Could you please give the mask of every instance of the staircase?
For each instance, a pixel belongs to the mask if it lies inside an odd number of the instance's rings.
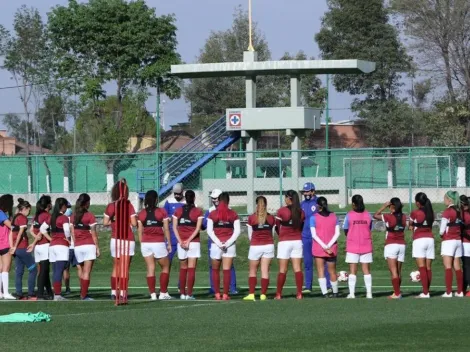
[[[163,196],[170,192],[175,184],[183,181],[195,171],[199,169],[216,156],[216,153],[224,150],[235,142],[240,138],[240,132],[226,131],[226,117],[223,116],[191,141],[170,157],[162,162],[159,166],[159,170],[155,169],[137,169],[137,188],[141,200],[149,189],[155,189],[157,184],[158,174],[160,175],[160,183],[161,187],[158,191],[159,196]]]

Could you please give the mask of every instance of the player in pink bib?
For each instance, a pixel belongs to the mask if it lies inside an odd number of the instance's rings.
[[[348,282],[350,292],[347,298],[351,299],[355,298],[355,289],[357,277],[356,276],[358,267],[358,263],[361,263],[367,293],[366,298],[372,298],[372,277],[370,273],[370,265],[373,261],[373,257],[372,234],[371,230],[372,226],[372,218],[369,212],[366,211],[362,195],[354,195],[352,198],[352,211],[348,212],[343,224],[343,228],[347,237],[346,244],[346,261],[349,265],[350,271]]]
[[[318,212],[310,217],[310,228],[313,240],[312,247],[312,253],[314,257],[318,276],[318,280],[322,293],[325,298],[334,297],[338,297],[338,285],[336,271],[336,261],[338,248],[337,241],[340,235],[340,229],[338,220],[335,214],[329,211],[326,197],[321,197],[317,198]],[[325,276],[325,263],[327,263],[327,267],[330,277],[333,294],[329,296],[327,293],[327,280]]]

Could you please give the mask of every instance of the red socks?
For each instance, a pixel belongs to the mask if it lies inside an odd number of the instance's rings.
[[[297,271],[299,272],[295,272],[295,278],[297,290],[297,294],[301,294],[302,292],[302,288],[304,279],[303,272],[301,271]]]
[[[400,287],[400,278],[392,278],[392,284],[394,291],[395,296],[399,296],[401,294]]]
[[[266,295],[268,289],[269,283],[269,279],[262,278],[261,281],[261,294]]]
[[[116,290],[117,288],[117,278],[115,277],[111,277],[111,288],[112,290]]]
[[[257,282],[257,277],[249,277],[249,281],[248,279],[249,285],[249,294],[255,294],[255,290]]]
[[[83,298],[87,297],[88,293],[89,286],[90,284],[90,280],[88,280],[80,279],[81,285],[81,298]]]
[[[280,273],[278,274],[277,283],[277,295],[282,295],[283,286],[284,286],[286,279],[286,273]]]
[[[161,272],[160,277],[160,293],[167,293],[168,291],[169,277],[169,273],[165,273]]]
[[[448,294],[452,293],[452,286],[453,276],[452,269],[445,269],[445,277],[446,289],[446,293]]]
[[[156,293],[155,292],[156,279],[155,276],[151,276],[146,278],[149,291],[150,294]]]
[[[228,295],[230,287],[231,279],[231,270],[223,270],[223,293],[226,295]]]
[[[58,295],[61,295],[61,291],[62,283],[60,282],[55,282],[53,283],[54,295],[60,296]]]
[[[219,269],[212,269],[212,279],[215,293],[218,294],[220,294],[220,276]]]
[[[187,288],[187,294],[188,296],[192,296],[193,292],[193,289],[195,281],[195,268],[188,268],[187,271],[188,271]]]
[[[186,295],[186,289],[187,273],[188,269],[186,269],[180,268],[179,280],[180,288],[180,292],[182,295]]]
[[[462,270],[456,270],[455,273],[456,273],[457,287],[457,293],[462,293],[463,291],[463,274]]]
[[[428,286],[428,290],[430,289],[432,278],[432,270],[427,270]]]
[[[427,295],[429,292],[429,279],[428,275],[429,271],[427,271],[425,267],[419,267],[420,276],[420,280],[422,285],[423,291],[423,293]]]

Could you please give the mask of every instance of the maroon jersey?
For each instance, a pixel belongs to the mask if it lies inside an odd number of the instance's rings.
[[[115,203],[113,202],[114,203],[109,203],[105,211],[104,215],[110,218],[111,222],[111,224],[112,238],[116,238],[116,234],[115,215]],[[128,210],[130,218],[129,219],[129,223],[131,217],[136,215],[136,212],[132,204],[129,201],[128,206],[129,206]],[[134,241],[134,236],[131,225],[129,225],[128,234],[127,238],[131,241]]]
[[[186,205],[177,209],[172,217],[178,219],[178,232],[182,241],[185,241],[189,239],[194,231],[197,225],[198,219],[202,219],[204,216],[202,210],[198,208],[194,207],[189,207]],[[191,242],[200,242],[199,232]]]
[[[449,240],[461,240],[461,225],[458,219],[459,214],[458,213],[454,208],[448,207],[450,208],[445,209],[443,213],[442,214],[442,218],[448,219],[448,222],[446,230],[442,237],[442,241]]]
[[[393,214],[385,214],[382,216],[386,226],[386,231],[387,229],[385,245],[392,244],[405,244],[405,236],[404,232],[406,224],[406,215],[404,214],[400,217]]]
[[[160,243],[165,242],[163,227],[163,221],[168,219],[168,215],[165,209],[161,208],[157,208],[152,211],[148,211],[147,209],[143,209],[139,212],[138,217],[138,221],[142,223],[143,227],[142,243],[156,242]]]
[[[411,212],[410,216],[410,220],[414,229],[413,232],[413,240],[421,238],[434,238],[432,231],[432,224],[427,224],[426,219],[426,215],[424,211],[420,209],[418,209]]]
[[[95,216],[90,212],[85,212],[82,217],[81,221],[77,224],[75,224],[75,217],[73,214],[70,220],[74,228],[74,235],[75,239],[74,246],[89,245],[94,245],[95,243],[91,234],[91,230],[92,226],[96,225],[97,223]]]
[[[239,220],[238,215],[234,210],[228,209],[228,215],[227,220],[219,219],[217,210],[212,211],[207,218],[213,220],[213,224],[214,232],[217,238],[223,243],[229,240],[233,233],[234,229],[234,221]]]
[[[283,241],[302,240],[302,234],[303,224],[301,224],[300,228],[294,228],[292,225],[292,221],[291,212],[290,208],[286,206],[278,210],[276,217],[277,221],[277,225],[279,226],[279,241]],[[301,222],[303,223],[305,220],[305,214],[303,210],[301,212]]]
[[[50,228],[52,240],[50,244],[52,246],[58,245],[69,246],[69,243],[65,236],[64,229],[64,224],[69,223],[69,218],[61,213],[56,219],[55,224],[55,228],[54,228],[52,223],[51,222]]]
[[[27,227],[28,221],[27,217],[22,214],[19,214],[14,217],[12,224],[12,227],[13,245],[16,243],[20,229],[24,229],[17,247],[19,249],[23,249],[27,248],[29,243],[27,233],[26,231]]]
[[[34,220],[33,221],[33,233],[36,235],[40,234],[40,228],[43,223],[47,223],[50,227],[50,223],[51,215],[47,212],[42,212],[39,216],[35,216]],[[49,240],[44,236],[42,236],[41,240],[37,242],[37,245],[48,244]]]
[[[258,222],[258,218],[256,213],[249,216],[247,225],[252,228],[252,235],[250,245],[265,245],[274,244],[273,236],[272,231],[275,224],[275,217],[269,214],[267,215],[265,223],[261,225]]]
[[[464,226],[463,225],[464,230],[462,232],[462,241],[465,243],[470,243],[470,212],[466,211],[463,214],[463,219],[462,219]]]

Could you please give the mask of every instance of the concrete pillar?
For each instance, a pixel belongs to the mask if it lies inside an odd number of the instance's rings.
[[[247,76],[246,79],[246,108],[255,108],[256,106],[256,76]],[[245,52],[244,53],[244,62],[253,62],[257,61],[257,53],[255,52],[247,51]]]
[[[246,188],[247,196],[247,210],[248,214],[253,214],[255,207],[255,201],[256,195],[254,191],[254,183],[256,176],[256,157],[257,143],[257,139],[255,134],[250,134],[250,135],[246,144],[247,176],[247,190]]]
[[[301,177],[301,139],[298,134],[296,134],[292,137],[291,148],[292,152],[291,161],[291,167],[292,175],[291,174],[292,181],[293,186],[297,186],[295,190],[299,190],[299,180]]]
[[[296,76],[291,76],[290,80],[291,94],[291,107],[297,107],[301,106],[300,82],[300,76],[298,75],[294,75]]]

